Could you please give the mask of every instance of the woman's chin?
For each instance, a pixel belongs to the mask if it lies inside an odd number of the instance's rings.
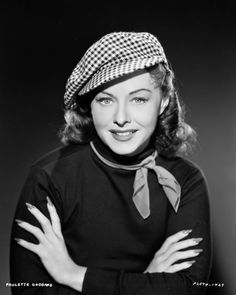
[[[115,144],[109,144],[108,147],[115,153],[122,156],[134,156],[142,151],[145,147],[146,146],[142,145],[132,144],[128,142],[126,143],[119,143],[119,142]]]
[[[127,156],[132,155],[136,152],[137,148],[137,147],[130,144],[131,143],[125,143],[116,142],[112,143],[107,143],[108,146],[112,152],[117,153],[115,154]]]

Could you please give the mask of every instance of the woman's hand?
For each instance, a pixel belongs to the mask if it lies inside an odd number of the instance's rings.
[[[184,238],[192,231],[190,230],[184,230],[186,231],[181,231],[167,238],[159,250],[156,252],[154,257],[147,268],[144,272],[149,273],[159,272],[174,273],[179,271],[190,267],[196,260],[192,260],[179,263],[176,264],[177,261],[195,257],[200,254],[204,250],[200,249],[193,249],[182,251],[182,250],[190,247],[195,246],[202,241],[202,238],[189,239],[181,240]]]
[[[83,290],[82,289],[82,285],[83,279],[87,268],[76,265],[70,257],[68,253],[64,239],[61,230],[61,226],[59,217],[53,204],[47,196],[47,206],[50,216],[51,221],[47,218],[34,206],[28,203],[26,203],[28,209],[31,214],[38,220],[42,227],[43,231],[39,228],[28,223],[20,220],[16,220],[18,225],[35,236],[38,240],[39,244],[31,243],[22,239],[16,239],[19,245],[33,252],[39,256],[44,266],[48,272],[53,278],[58,283],[67,285],[79,291]]]

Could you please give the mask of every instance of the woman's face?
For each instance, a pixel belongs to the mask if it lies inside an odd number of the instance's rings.
[[[149,73],[144,73],[139,75],[132,77],[104,89],[96,95],[91,103],[91,110],[93,121],[97,134],[106,145],[114,152],[120,155],[135,155],[144,149],[148,144],[157,122],[161,99],[161,91],[155,84]]]

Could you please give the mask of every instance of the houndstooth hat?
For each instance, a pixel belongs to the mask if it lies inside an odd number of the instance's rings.
[[[114,32],[104,36],[92,45],[86,52],[73,71],[67,82],[65,95],[64,96],[65,109],[72,109],[75,105],[74,98],[76,94],[80,96],[89,92],[90,91],[103,84],[126,74],[129,74],[137,70],[143,69],[162,62],[168,67],[168,63],[163,49],[157,38],[152,34],[145,32],[138,33],[134,32]]]

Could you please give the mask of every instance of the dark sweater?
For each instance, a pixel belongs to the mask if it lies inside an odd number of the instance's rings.
[[[128,295],[203,294],[205,290],[192,284],[196,282],[207,282],[211,263],[211,254],[208,194],[204,178],[200,170],[192,163],[179,157],[168,159],[159,156],[156,160],[157,164],[162,166],[172,173],[180,184],[182,189],[180,205],[177,213],[175,213],[153,171],[148,171],[148,181],[150,193],[150,203],[151,215],[144,220],[137,210],[132,200],[133,186],[135,171],[127,171],[109,167],[98,159],[89,145],[72,145],[55,150],[33,164],[23,189],[16,210],[15,217],[35,225],[40,226],[34,217],[26,210],[25,201],[33,204],[49,217],[46,206],[46,196],[49,196],[55,205],[61,221],[63,234],[71,258],[79,265],[88,267],[84,280],[82,294],[91,295]],[[72,295],[80,293],[68,287],[56,283],[47,272],[37,255],[25,249],[11,240],[11,283],[30,282],[28,287],[12,287],[13,294],[55,294]],[[205,250],[199,256],[195,257],[196,263],[186,270],[171,274],[167,273],[142,274],[167,237],[183,229],[194,229],[188,237],[203,237],[203,241],[196,247]],[[131,158],[115,155],[99,141],[95,141],[95,146],[102,155],[113,162],[132,164],[138,163],[152,153],[153,149],[148,148],[139,155]],[[16,237],[37,243],[36,239],[29,233],[14,224],[12,232],[12,239]],[[32,285],[37,282],[53,282],[53,287],[37,287]]]

